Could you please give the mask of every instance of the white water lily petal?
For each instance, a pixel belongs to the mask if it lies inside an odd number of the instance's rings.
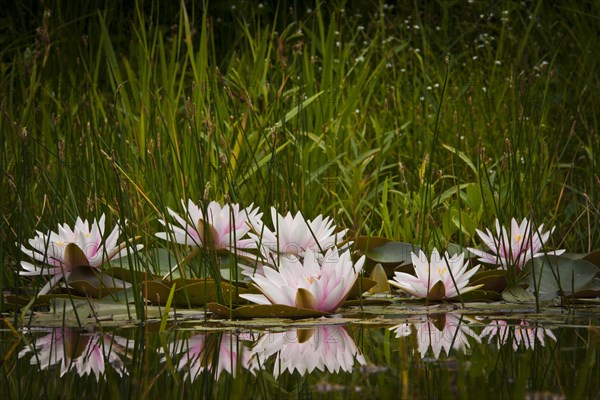
[[[488,229],[486,229],[487,234],[479,230],[475,230],[485,245],[490,251],[489,253],[484,251],[472,248],[467,248],[471,253],[479,257],[479,261],[497,265],[499,269],[507,269],[512,266],[519,272],[527,262],[535,257],[539,257],[545,254],[554,254],[558,255],[562,254],[565,250],[557,250],[553,252],[544,252],[543,248],[555,228],[554,227],[549,231],[543,233],[544,223],[536,228],[525,218],[520,224],[513,217],[510,224],[510,235],[505,227],[501,226],[497,218],[495,222],[496,230],[496,236]]]
[[[467,286],[470,278],[480,269],[480,265],[470,269],[466,269],[469,262],[465,263],[463,254],[451,256],[446,252],[442,258],[435,247],[429,261],[423,252],[419,250],[419,257],[415,253],[411,253],[411,257],[416,276],[400,272],[396,272],[393,280],[387,281],[392,285],[401,289],[418,298],[427,298],[431,300],[441,300],[444,298],[451,299],[480,287],[481,286],[471,287]],[[442,283],[445,289],[443,295],[431,291],[438,282]]]

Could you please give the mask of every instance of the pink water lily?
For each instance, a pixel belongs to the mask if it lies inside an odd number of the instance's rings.
[[[217,380],[224,371],[235,377],[239,366],[245,369],[249,369],[250,354],[248,346],[244,343],[243,338],[236,335],[228,334],[213,334],[197,334],[192,336],[188,339],[177,340],[169,345],[169,351],[172,357],[179,355],[179,360],[175,366],[177,370],[185,372],[185,377],[193,381],[199,377],[204,371],[214,375]]]
[[[282,373],[287,372],[291,374],[296,371],[302,376],[309,374],[316,369],[324,372],[337,373],[341,371],[351,372],[355,363],[362,365],[366,364],[365,358],[356,344],[345,328],[341,326],[335,325],[331,326],[320,326],[308,329],[296,329],[279,333],[271,333],[261,336],[252,349],[251,355],[250,370],[254,373],[264,368],[270,358],[274,358],[273,376],[277,379]]]
[[[105,218],[104,213],[98,221],[94,220],[91,229],[87,220],[82,220],[78,217],[73,229],[68,224],[58,225],[58,232],[48,231],[47,235],[37,230],[37,236],[29,241],[30,249],[21,244],[21,250],[26,254],[36,260],[51,266],[39,268],[31,263],[24,261],[20,263],[25,271],[19,271],[19,275],[51,275],[50,281],[41,289],[39,296],[48,293],[55,284],[63,278],[67,279],[74,268],[85,266],[100,270],[101,265],[108,260],[117,259],[142,248],[142,244],[128,248],[124,243],[117,245],[120,228],[117,223],[108,237],[104,238]]]
[[[352,262],[349,250],[339,255],[338,250],[335,248],[328,251],[320,262],[311,249],[306,251],[303,263],[295,257],[287,257],[281,258],[277,270],[268,266],[264,266],[263,271],[264,275],[254,274],[251,278],[261,291],[263,295],[249,294],[244,294],[240,296],[258,304],[279,304],[326,312],[333,312],[343,303],[362,269],[365,259],[363,255],[356,263]]]
[[[390,284],[403,290],[418,298],[425,298],[432,300],[450,299],[479,288],[482,286],[467,286],[471,277],[476,273],[480,266],[468,269],[468,261],[464,263],[464,256],[462,253],[451,257],[446,251],[445,257],[441,257],[437,249],[433,249],[430,262],[423,251],[419,251],[419,257],[415,253],[411,253],[412,260],[416,276],[409,274],[400,272],[396,272],[393,280],[388,281]]]
[[[123,360],[128,358],[133,343],[125,338],[110,334],[92,334],[82,333],[77,329],[64,328],[52,330],[49,334],[34,340],[19,353],[19,358],[31,353],[33,354],[30,361],[31,365],[39,364],[41,370],[45,370],[55,365],[60,365],[61,370],[60,377],[64,375],[71,369],[75,370],[79,376],[95,375],[97,381],[106,373],[106,361],[121,376],[128,373]]]
[[[480,334],[481,338],[487,337],[489,343],[495,340],[498,348],[499,348],[511,342],[513,350],[516,351],[521,347],[528,349],[535,349],[536,342],[543,347],[545,346],[545,338],[547,337],[555,341],[557,340],[553,332],[549,329],[545,329],[527,321],[523,320],[517,325],[511,325],[505,320],[494,320]]]
[[[251,234],[255,241],[272,253],[282,255],[291,255],[303,257],[306,251],[310,250],[315,253],[324,253],[329,249],[339,244],[343,239],[348,229],[336,232],[336,227],[330,218],[319,215],[314,220],[306,220],[299,211],[294,216],[289,212],[284,216],[280,215],[272,206],[271,213],[274,230],[272,231],[263,224],[262,221],[257,221],[254,228],[255,234]]]
[[[233,251],[237,249],[247,249],[256,248],[255,240],[245,238],[250,230],[252,225],[256,225],[262,216],[258,208],[253,208],[252,204],[246,208],[240,208],[239,204],[226,204],[222,207],[215,200],[208,203],[206,216],[194,202],[189,199],[187,205],[181,200],[184,211],[183,218],[168,207],[167,209],[170,215],[176,220],[177,224],[168,223],[161,219],[158,221],[163,225],[168,227],[172,232],[157,232],[156,236],[165,240],[172,240],[180,244],[207,247],[213,247],[217,250],[226,250]]]
[[[543,232],[543,224],[536,228],[525,218],[520,224],[513,218],[511,221],[510,235],[507,231],[505,227],[501,227],[498,220],[495,221],[496,229],[496,236],[488,229],[486,229],[487,234],[479,230],[476,231],[485,244],[491,251],[491,253],[472,248],[467,248],[470,252],[479,257],[479,261],[491,264],[497,265],[499,269],[507,270],[510,265],[520,271],[527,262],[533,258],[548,254],[558,255],[562,254],[565,250],[558,250],[545,253],[542,249],[551,234],[555,230],[554,226],[550,231]]]
[[[469,326],[464,318],[451,312],[440,316],[434,316],[431,318],[443,318],[444,325],[440,331],[432,319],[428,317],[423,322],[415,324],[418,350],[422,359],[425,357],[429,348],[431,348],[433,355],[436,359],[440,356],[442,350],[449,356],[452,349],[465,354],[467,348],[470,348],[470,338],[481,344],[481,339]],[[397,338],[402,337],[407,337],[412,335],[411,326],[414,324],[405,323],[389,328],[395,332]]]

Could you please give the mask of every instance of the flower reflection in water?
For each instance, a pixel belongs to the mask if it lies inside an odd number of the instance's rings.
[[[439,358],[442,348],[448,356],[452,349],[465,354],[467,348],[470,348],[469,337],[481,344],[481,338],[465,323],[467,322],[465,317],[451,313],[428,316],[423,322],[413,324],[407,323],[397,325],[391,328],[395,333],[397,338],[410,336],[413,332],[412,325],[415,327],[418,344],[418,348],[421,358],[425,357],[430,346],[434,357]]]
[[[351,372],[355,362],[361,365],[365,365],[366,361],[356,344],[343,326],[320,326],[315,328],[305,329],[296,329],[280,333],[267,333],[261,336],[253,348],[250,369],[254,372],[260,369],[264,369],[265,364],[270,358],[275,357],[273,375],[276,378],[287,370],[290,374],[296,371],[301,375],[309,374],[316,369],[325,372],[337,373],[341,371]]]
[[[193,381],[199,377],[204,371],[213,374],[217,380],[224,370],[235,378],[238,367],[248,368],[250,355],[249,350],[243,341],[252,339],[252,335],[237,335],[212,333],[210,334],[197,334],[187,339],[183,339],[175,341],[169,345],[169,349],[170,355],[174,357],[179,356],[178,362],[176,364],[176,370],[185,372],[185,377]]]
[[[106,360],[120,376],[128,373],[122,358],[130,358],[128,351],[132,346],[133,342],[128,339],[111,334],[91,334],[82,332],[76,329],[66,328],[52,329],[49,334],[35,339],[19,353],[19,358],[31,353],[30,365],[39,364],[41,370],[45,370],[55,365],[61,364],[61,377],[65,375],[69,369],[74,369],[81,377],[93,373],[98,381],[106,371]]]
[[[540,346],[544,347],[546,343],[545,340],[546,337],[556,341],[556,337],[551,330],[540,327],[528,321],[523,320],[517,325],[511,325],[505,320],[497,320],[490,323],[482,332],[480,336],[482,338],[487,337],[489,343],[496,342],[498,349],[511,341],[513,349],[516,352],[519,348],[534,349],[537,342]]]

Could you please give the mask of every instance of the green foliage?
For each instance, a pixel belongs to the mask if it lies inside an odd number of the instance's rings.
[[[13,245],[62,223],[107,212],[113,220],[128,221],[121,240],[142,236],[140,242],[151,248],[159,247],[154,235],[168,207],[177,210],[180,199],[229,201],[302,212],[309,218],[322,213],[362,235],[380,236],[429,248],[446,248],[449,243],[480,245],[474,229],[526,216],[539,223],[558,226],[549,245],[586,253],[600,245],[598,182],[598,115],[596,97],[599,43],[596,39],[598,3],[574,1],[563,7],[507,1],[488,10],[484,4],[435,2],[421,5],[403,2],[392,8],[382,2],[343,8],[336,2],[306,9],[239,6],[234,11],[219,4],[137,2],[133,5],[88,1],[71,5],[50,2],[11,6],[1,21],[7,28],[0,37],[0,159],[2,184],[0,234],[1,288],[17,289],[29,284],[14,273],[25,256]],[[216,282],[221,278],[218,260],[207,253],[189,266],[196,277],[204,267]],[[156,262],[135,256],[127,262],[132,271],[157,272],[161,267]],[[169,248],[178,261],[185,258],[187,249]],[[142,314],[142,303],[136,302],[137,313]]]

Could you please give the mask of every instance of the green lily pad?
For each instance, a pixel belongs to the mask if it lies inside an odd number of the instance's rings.
[[[411,253],[419,251],[419,248],[415,245],[402,242],[387,242],[380,246],[369,249],[365,254],[367,258],[378,263],[385,264],[405,265],[411,263]]]
[[[158,280],[153,280],[144,282],[142,290],[142,294],[146,296],[148,300],[156,304],[165,305],[168,298],[172,287],[176,283],[176,289],[172,303],[180,307],[193,306],[200,306],[210,302],[214,302],[218,300],[218,296],[217,285],[213,279],[186,279],[180,278],[172,281]],[[220,284],[224,295],[227,299],[231,295],[247,293],[247,289],[234,286],[226,282],[221,282]]]
[[[557,256],[547,255],[548,256],[534,258],[525,266],[531,273],[526,276],[524,280],[537,294],[540,300],[551,300],[559,295],[571,295],[585,289],[591,283],[598,273],[598,267],[591,262],[583,259],[576,260]]]
[[[382,237],[370,236],[360,236],[354,241],[354,245],[355,249],[359,250],[365,253],[370,249],[376,248],[381,246],[387,243],[392,242],[392,240],[387,238]]]
[[[284,305],[252,305],[242,306],[234,309],[217,303],[208,303],[206,306],[209,311],[218,316],[226,317],[243,318],[306,318],[327,316],[332,314],[325,312]]]
[[[501,293],[502,299],[510,303],[531,303],[535,301],[535,295],[529,291],[528,291],[521,286],[515,285],[508,287]]]
[[[370,279],[372,279],[376,284],[367,290],[371,293],[390,293],[391,288],[388,282],[388,278],[386,272],[381,264],[376,264],[372,271],[370,275]]]
[[[491,301],[495,301],[500,300],[501,296],[500,292],[480,289],[481,290],[473,290],[463,294],[461,296],[463,302],[474,302]]]
[[[361,297],[362,293],[366,292],[378,283],[372,279],[363,277],[359,277],[355,282],[348,294],[347,299],[357,299]]]
[[[480,270],[474,274],[470,281],[470,286],[484,285],[481,290],[484,291],[491,291],[495,292],[500,293],[505,289],[507,285],[506,276],[506,272],[502,270]]]

